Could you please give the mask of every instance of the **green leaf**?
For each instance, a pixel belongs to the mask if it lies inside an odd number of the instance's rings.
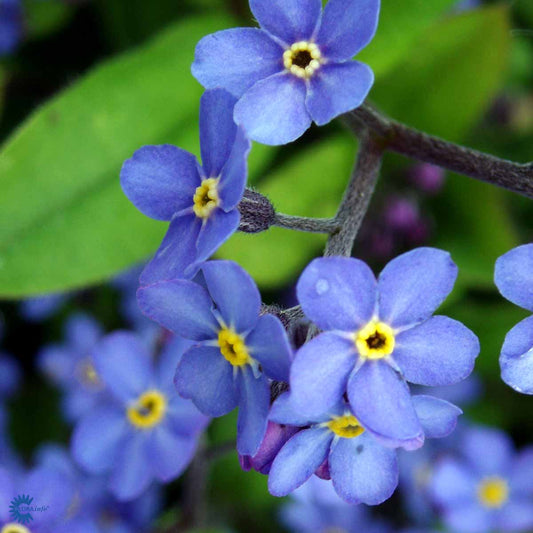
[[[460,140],[487,107],[501,85],[504,76],[509,55],[511,38],[508,10],[506,6],[498,5],[464,13],[453,17],[427,31],[400,64],[385,77],[378,80],[371,94],[371,98],[393,117],[433,134],[440,135],[450,140]]]
[[[0,296],[17,297],[78,287],[100,281],[151,254],[161,239],[166,225],[151,220],[139,213],[122,193],[119,183],[119,172],[123,161],[142,145],[170,142],[198,153],[198,102],[203,90],[189,73],[195,45],[204,34],[232,25],[232,21],[219,16],[191,19],[174,26],[148,45],[103,64],[35,112],[10,139],[0,153]]]
[[[68,22],[73,12],[73,7],[57,1],[24,0],[25,23],[28,34],[32,37],[43,37],[58,30]]]
[[[419,52],[413,45],[429,27],[444,16],[456,2],[456,0],[382,0],[378,27],[376,35],[370,44],[355,58],[369,64],[378,78],[383,76],[399,63]]]
[[[337,137],[309,147],[299,153],[273,172],[264,183],[260,183],[260,191],[270,199],[278,211],[300,216],[329,217],[334,215],[349,177],[355,154],[355,142],[349,137]],[[218,251],[221,257],[235,260],[245,268],[262,288],[273,288],[281,286],[297,275],[307,262],[319,251],[325,242],[325,236],[296,232],[274,227],[265,232],[253,235],[237,233]]]

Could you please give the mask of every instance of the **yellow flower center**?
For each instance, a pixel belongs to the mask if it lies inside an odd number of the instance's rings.
[[[93,389],[102,388],[102,383],[91,361],[87,360],[81,363],[79,371],[79,378],[83,385]]]
[[[395,339],[394,332],[390,326],[382,322],[376,321],[371,321],[356,333],[355,343],[358,351],[362,357],[375,360],[383,358],[389,355],[393,352],[395,344]]]
[[[196,188],[193,198],[193,209],[196,216],[203,219],[207,219],[215,208],[219,205],[220,199],[218,193],[218,178],[209,178],[203,180],[200,186]]]
[[[328,428],[337,435],[343,438],[353,438],[358,436],[362,434],[365,430],[360,424],[358,420],[352,415],[343,415],[345,416],[334,417],[331,421],[327,423]]]
[[[320,67],[322,63],[322,57],[319,47],[314,43],[303,41],[295,43],[283,53],[283,62],[286,69],[294,75],[300,78],[307,79],[311,77]]]
[[[509,492],[508,484],[506,480],[497,476],[492,476],[483,479],[478,486],[477,491],[478,499],[482,505],[488,508],[501,508],[506,502],[508,500]]]
[[[127,416],[131,424],[139,428],[146,429],[151,428],[161,422],[165,414],[167,406],[166,398],[163,394],[156,390],[151,390],[144,393],[138,398],[136,402],[127,409]]]
[[[31,533],[30,529],[20,524],[14,523],[9,523],[5,525],[4,525],[0,532],[1,533]]]
[[[243,366],[250,363],[251,360],[244,340],[241,336],[231,329],[223,327],[219,332],[218,337],[218,343],[222,354],[228,362],[229,362],[234,366]]]

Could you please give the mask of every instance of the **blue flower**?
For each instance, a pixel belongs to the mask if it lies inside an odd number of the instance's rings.
[[[266,430],[270,396],[269,378],[287,382],[291,355],[286,333],[280,321],[272,315],[259,316],[261,305],[260,294],[252,278],[238,265],[229,261],[211,261],[201,266],[207,289],[191,281],[177,280],[162,282],[138,290],[139,302],[143,312],[170,330],[198,344],[185,353],[176,371],[175,382],[178,391],[184,398],[190,398],[201,411],[211,416],[221,416],[239,406],[237,448],[240,454],[253,456],[257,452]]]
[[[314,476],[291,494],[291,501],[281,508],[281,519],[288,529],[297,533],[320,533],[324,532],[363,533],[393,533],[393,528],[381,520],[373,519],[365,506],[361,505],[350,505],[340,499],[329,482]]]
[[[62,473],[70,481],[74,495],[66,517],[55,527],[54,533],[69,533],[73,532],[86,533],[98,532],[105,533],[133,533],[146,530],[151,522],[155,519],[161,506],[161,496],[159,487],[154,486],[136,499],[128,502],[118,502],[107,489],[107,476],[97,476],[88,474],[80,470],[74,463],[71,457],[65,449],[57,445],[45,445],[39,449],[37,461],[40,466],[54,469]]]
[[[74,421],[87,412],[93,409],[102,396],[106,394],[104,384],[96,372],[92,358],[92,351],[103,335],[103,331],[100,325],[91,317],[82,313],[77,313],[70,316],[65,325],[64,334],[65,338],[63,342],[46,346],[38,353],[38,365],[41,371],[56,385],[64,391],[64,396],[62,400],[62,409],[68,421]]]
[[[299,426],[304,428],[288,440],[273,461],[269,476],[269,491],[276,496],[285,496],[304,483],[326,461],[334,488],[340,497],[350,503],[380,504],[391,496],[398,483],[398,468],[396,450],[384,446],[355,416],[349,405],[342,401],[329,409],[322,416],[308,417],[303,415],[293,403],[288,392],[276,399],[269,418],[278,423]],[[454,429],[460,410],[447,402],[428,396],[414,396],[413,403],[427,437],[444,437]]]
[[[31,322],[41,322],[55,315],[68,299],[70,293],[56,293],[27,299],[21,302],[20,307],[21,315],[27,320]]]
[[[533,394],[533,315],[520,322],[508,332],[500,354],[501,375],[504,382],[519,392],[527,394]],[[495,282],[499,290],[504,297],[519,306],[533,312],[533,243],[517,247],[497,259],[495,267]]]
[[[0,351],[0,401],[13,395],[18,389],[21,378],[21,370],[17,361],[10,355],[4,352]]]
[[[187,466],[195,453],[198,437],[209,421],[191,403],[179,397],[175,391],[172,381],[173,372],[183,352],[191,344],[177,337],[165,348],[155,369],[150,355],[139,338],[128,332],[115,332],[104,338],[94,349],[93,359],[96,372],[114,397],[102,402],[83,417],[75,428],[72,444],[73,456],[82,467],[95,474],[109,473],[109,489],[120,500],[130,500],[139,496],[155,478],[166,483],[179,476]]]
[[[200,264],[209,258],[225,240],[235,232],[239,226],[240,216],[237,206],[243,194],[247,175],[247,157],[251,144],[233,121],[233,106],[237,100],[224,90],[207,91],[202,97],[200,108],[200,141],[203,166],[199,165],[194,155],[170,145],[146,146],[138,150],[123,166],[121,173],[121,184],[126,195],[141,212],[150,217],[159,220],[170,221],[170,225],[161,245],[152,261],[147,265],[140,279],[142,285],[175,278],[192,278],[198,270]]]
[[[298,138],[308,129],[312,121],[322,126],[337,116],[358,107],[365,99],[375,79],[369,66],[350,59],[366,46],[375,35],[380,5],[380,0],[330,0],[322,12],[322,0],[250,0],[250,7],[261,28],[237,28],[218,32],[203,38],[197,45],[192,73],[206,89],[221,86],[239,99],[234,114],[237,124],[242,125],[250,138],[259,142],[272,145],[285,144]]]
[[[57,524],[63,520],[72,501],[73,493],[73,488],[68,477],[56,468],[40,466],[27,472],[10,471],[0,466],[0,527],[4,526],[1,531],[15,531],[19,533],[55,533]],[[16,504],[25,496],[29,497],[32,505],[39,509],[33,512],[26,510],[26,504]],[[19,523],[23,521],[26,525]]]
[[[436,464],[430,485],[430,491],[435,502],[442,512],[444,521],[450,529],[459,533],[483,533],[491,531],[512,532],[530,532],[533,528],[533,448],[529,447],[519,454],[514,455],[512,443],[504,432],[487,428],[474,428],[465,432],[460,447],[462,458],[447,457],[442,459]]]
[[[18,45],[22,35],[22,5],[20,0],[0,0],[0,57],[11,54],[15,50]]]
[[[338,402],[346,392],[353,411],[361,424],[388,445],[414,449],[423,444],[423,430],[411,399],[407,382],[429,386],[449,385],[460,381],[471,373],[479,348],[478,338],[461,323],[443,316],[430,316],[451,291],[458,271],[447,252],[430,248],[419,248],[397,257],[386,266],[377,281],[367,264],[352,258],[334,257],[315,259],[304,271],[297,285],[298,298],[306,315],[325,331],[299,349],[291,368],[290,383],[292,399],[301,411],[310,415],[323,413]]]

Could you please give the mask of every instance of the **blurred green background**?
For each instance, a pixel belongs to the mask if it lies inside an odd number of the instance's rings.
[[[6,329],[2,347],[24,361],[29,382],[12,404],[13,410],[33,414],[32,432],[15,421],[12,428],[18,448],[29,454],[42,440],[68,440],[69,429],[57,418],[57,397],[33,371],[33,358],[40,345],[60,338],[63,319],[72,309],[86,309],[101,319],[109,331],[122,325],[116,313],[117,294],[102,283],[126,268],[148,258],[156,250],[166,227],[141,215],[122,194],[118,179],[121,163],[143,144],[173,143],[199,155],[197,115],[202,88],[190,74],[195,44],[203,35],[238,25],[255,25],[244,0],[102,0],[66,3],[27,0],[25,39],[18,52],[0,62],[0,296]],[[533,159],[533,3],[529,0],[486,3],[474,10],[455,12],[453,0],[383,0],[378,36],[358,58],[372,66],[377,78],[369,100],[392,117],[450,140],[521,162]],[[466,412],[475,420],[508,429],[518,443],[532,442],[533,431],[529,398],[517,394],[500,381],[497,357],[506,332],[525,314],[499,296],[492,281],[494,260],[512,247],[533,240],[531,201],[461,176],[449,175],[441,192],[428,198],[417,193],[405,178],[412,162],[387,154],[381,179],[361,236],[369,234],[376,215],[391,195],[409,195],[428,222],[429,232],[423,243],[449,250],[460,269],[458,285],[441,312],[462,321],[480,336],[482,350],[477,367],[485,385],[484,399]],[[321,129],[314,127],[298,142],[281,148],[254,145],[250,162],[250,182],[270,198],[282,213],[321,217],[334,215],[358,148],[352,136],[339,121]],[[267,302],[290,301],[290,288],[307,262],[321,252],[325,240],[319,236],[274,229],[259,235],[235,234],[218,255],[240,262],[256,279]],[[211,522],[242,530],[271,531],[278,500],[267,495],[265,476],[241,472],[235,454],[216,462],[210,476]],[[41,325],[30,326],[18,318],[15,301],[31,296],[69,290],[81,290],[59,316]],[[235,418],[231,416],[214,421],[209,434],[214,443],[234,438]],[[390,256],[374,257],[363,237],[355,244],[354,255],[368,260],[378,270]],[[181,491],[178,482],[168,495],[171,502]]]

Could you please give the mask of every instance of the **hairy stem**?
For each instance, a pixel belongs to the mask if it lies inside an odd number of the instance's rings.
[[[276,213],[273,225],[284,228],[294,230],[306,232],[331,234],[339,229],[338,222],[333,218],[313,218],[293,216],[280,213]]]
[[[502,159],[440,139],[390,119],[382,115],[373,108],[365,104],[344,116],[347,123],[359,136],[370,129],[373,136],[381,141],[386,149],[420,161],[440,166],[454,172],[468,176],[529,197],[533,199],[533,163],[521,164]]]
[[[383,153],[383,144],[364,131],[360,136],[360,146],[356,164],[335,218],[338,225],[339,230],[331,235],[326,246],[324,256],[330,256],[335,255],[350,256],[355,240],[363,219],[366,213],[378,179]]]

